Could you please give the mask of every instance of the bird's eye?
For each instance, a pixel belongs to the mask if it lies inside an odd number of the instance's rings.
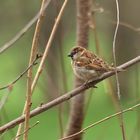
[[[77,51],[75,49],[72,53],[73,55],[77,53]]]
[[[75,48],[74,53],[77,53],[79,51],[76,49]]]

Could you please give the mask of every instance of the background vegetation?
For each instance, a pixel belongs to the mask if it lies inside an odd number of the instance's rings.
[[[45,66],[43,72],[40,77],[32,97],[32,104],[31,108],[33,109],[43,103],[48,102],[65,93],[72,90],[74,87],[74,77],[69,58],[67,56],[71,48],[76,45],[76,6],[75,1],[70,0],[67,4],[50,49],[49,54],[45,62]],[[136,0],[132,1],[125,0],[119,1],[120,11],[120,24],[116,42],[117,65],[121,64],[139,55],[140,53],[140,46],[139,48],[140,41],[139,26],[140,20],[138,17],[140,0]],[[96,12],[92,17],[95,24],[96,21],[96,34],[94,29],[90,28],[89,35],[89,49],[97,53],[111,64],[113,62],[112,51],[112,44],[114,31],[116,24],[116,9],[115,0],[102,0],[98,1],[93,1],[93,8]],[[21,0],[7,1],[0,1],[0,48],[7,42],[31,20],[40,9],[41,1],[26,0],[22,1]],[[29,30],[25,32],[24,36],[20,39],[10,48],[6,51],[0,54],[0,87],[2,87],[11,81],[27,68],[29,61],[31,47],[35,28],[35,23]],[[106,80],[98,84],[96,89],[87,90],[85,104],[85,118],[83,128],[95,122],[116,112],[117,112],[113,98],[116,93],[116,86],[114,78],[110,78],[110,82]],[[39,121],[39,124],[32,128],[29,132],[29,139],[32,140],[42,139],[55,140],[61,137],[62,130],[60,120],[62,120],[63,130],[65,132],[69,116],[70,106],[70,101],[63,103],[60,110],[59,106],[53,108],[35,117],[30,120],[30,126]],[[8,89],[0,90],[0,105],[6,96],[7,98],[0,110],[0,124],[1,126],[21,115],[26,99],[27,75],[24,75],[13,87],[12,92]],[[121,95],[121,104],[123,110],[139,102],[140,100],[140,89],[139,85],[140,81],[139,65],[136,65],[119,74]],[[84,134],[83,139],[88,140],[94,140],[98,139],[107,140],[118,140],[122,139],[122,134],[118,117],[115,117],[90,129]],[[49,5],[45,13],[45,16],[41,30],[39,42],[39,52],[43,53],[51,31],[56,18],[63,2],[61,1],[52,0]],[[123,121],[127,140],[140,140],[140,115],[139,108],[131,112],[129,112],[123,115]],[[8,131],[1,135],[0,139],[5,140],[10,140],[15,137],[18,126]],[[34,72],[36,72],[38,65],[34,66]],[[96,40],[99,46],[97,47]]]

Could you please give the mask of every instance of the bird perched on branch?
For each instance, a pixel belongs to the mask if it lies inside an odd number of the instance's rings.
[[[115,71],[115,68],[111,66],[108,65],[104,60],[100,58],[96,55],[90,51],[82,47],[79,46],[77,47],[72,48],[71,52],[69,52],[71,53],[67,55],[70,57],[71,57],[72,61],[72,67],[75,75],[80,79],[86,82],[90,82],[95,80],[99,78],[100,76],[106,72],[113,71]]]

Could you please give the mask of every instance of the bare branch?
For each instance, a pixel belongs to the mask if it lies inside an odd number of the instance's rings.
[[[114,34],[113,43],[113,55],[114,63],[115,69],[117,64],[116,57],[116,41],[119,25],[120,19],[119,15],[120,17],[119,4],[118,0],[115,0],[116,5],[116,9],[117,15],[116,14],[117,18],[117,21],[115,30]],[[121,96],[120,98],[121,95],[120,90],[120,84],[118,75],[117,70],[116,68],[115,71],[115,75],[117,90],[117,100],[116,100],[119,106],[119,111],[122,111],[120,100]],[[123,118],[123,114],[120,114],[119,116],[121,129],[122,135],[123,140],[126,140],[125,131]]]
[[[45,50],[42,58],[38,69],[32,84],[32,89],[31,87],[32,93],[36,85],[38,80],[43,68],[46,58],[48,54],[49,49],[51,46],[51,44],[55,34],[57,28],[60,20],[62,16],[63,12],[68,1],[69,0],[65,0],[63,4],[57,17],[51,33],[51,34],[47,43],[46,48]]]
[[[18,135],[14,138],[11,140],[14,140],[20,137],[30,130],[32,128],[39,124],[39,121],[36,122],[36,123],[31,126],[23,132]]]
[[[19,80],[21,79],[19,78],[22,78],[24,74],[26,74],[27,71],[32,67],[37,64],[37,60],[42,57],[41,55],[37,55],[33,62],[32,63],[32,64],[27,67],[17,78],[8,84],[2,87],[0,87],[0,90],[2,90],[10,87],[11,89],[15,83]]]
[[[136,27],[128,23],[121,21],[119,22],[119,26],[122,26],[127,28],[135,32],[140,33],[140,27]],[[116,24],[116,21],[111,21],[111,23]]]
[[[83,133],[89,129],[99,124],[104,122],[117,116],[123,113],[125,113],[129,111],[133,111],[135,108],[140,107],[140,103],[138,104],[137,104],[131,107],[124,110],[111,115],[104,118],[86,127],[80,131],[74,134],[67,137],[65,137],[59,140],[65,140],[76,136],[82,133]]]
[[[38,69],[34,79],[32,83],[31,80],[31,71],[29,71],[28,76],[30,76],[30,79],[28,81],[28,102],[26,102],[24,107],[23,112],[27,111],[26,112],[26,118],[28,118],[26,122],[26,130],[28,126],[28,122],[27,122],[29,118],[29,110],[31,101],[31,97],[33,93],[33,91],[35,87],[39,77],[42,71],[43,67],[44,64],[48,53],[50,47],[55,34],[57,28],[60,20],[62,16],[63,12],[67,2],[67,0],[65,0],[57,17],[52,30],[50,37],[47,43],[46,48],[41,61]],[[31,54],[30,63],[31,63],[33,58],[34,58],[36,46],[38,41],[38,35],[37,32],[36,32],[34,40],[32,47],[32,51]],[[41,9],[41,16],[44,12],[43,9]],[[19,133],[19,132],[21,128],[21,127],[20,125],[17,133]],[[37,26],[36,28],[38,28]],[[35,40],[36,38],[37,40]],[[26,109],[27,108],[29,109]]]
[[[37,20],[40,16],[41,16],[40,11],[39,11],[34,18],[31,19],[27,24],[28,25],[24,25],[26,26],[18,32],[11,40],[7,42],[1,47],[0,48],[0,55],[2,53],[11,47],[12,47],[12,45],[26,33],[32,26]],[[43,11],[47,8],[51,0],[47,0],[46,4],[44,6]]]
[[[50,102],[38,107],[30,112],[30,117],[33,117],[38,115],[51,108],[72,98],[72,97],[77,95],[81,93],[81,92],[86,90],[92,87],[96,84],[109,77],[115,74],[115,73],[113,70],[112,72],[108,72],[106,73],[95,81],[81,85],[82,86],[78,87],[75,89],[57,98]],[[3,132],[10,129],[23,122],[24,122],[25,118],[25,116],[23,115],[17,118],[18,119],[13,120],[10,122],[0,127],[0,133],[4,133]],[[136,64],[136,63],[140,62],[140,56],[137,56],[137,57],[117,67],[119,69],[126,69],[131,66]],[[119,70],[118,72],[120,72]]]
[[[117,16],[117,21],[115,30],[114,34],[113,43],[113,52],[114,66],[116,68],[117,63],[116,65],[117,62],[116,61],[116,39],[119,26],[119,21],[120,23],[119,16],[119,7],[118,0],[116,0]],[[115,75],[117,88],[117,94],[120,101],[120,87],[119,80],[118,76],[117,69],[115,69]]]
[[[30,54],[29,65],[31,64],[34,59],[36,55],[38,50],[38,46],[40,34],[41,29],[45,13],[44,7],[47,0],[42,0],[42,2],[40,10],[40,16],[37,22],[33,38],[32,42],[32,46]],[[24,131],[29,129],[29,125],[30,113],[31,104],[32,92],[31,88],[32,84],[32,69],[33,68],[29,69],[27,76],[28,77],[27,80],[27,85],[26,100],[23,111],[23,115],[25,112],[25,120],[24,127]],[[24,135],[24,140],[27,140],[28,138],[28,131],[26,131]],[[22,127],[20,124],[17,132],[17,136],[20,132]]]

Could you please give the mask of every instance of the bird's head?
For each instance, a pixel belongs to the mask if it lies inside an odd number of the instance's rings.
[[[80,56],[81,58],[81,56],[84,52],[86,49],[83,47],[78,46],[78,47],[71,48],[73,49],[70,51],[70,54],[67,54],[69,55],[67,56],[72,58],[72,60],[77,60]]]

